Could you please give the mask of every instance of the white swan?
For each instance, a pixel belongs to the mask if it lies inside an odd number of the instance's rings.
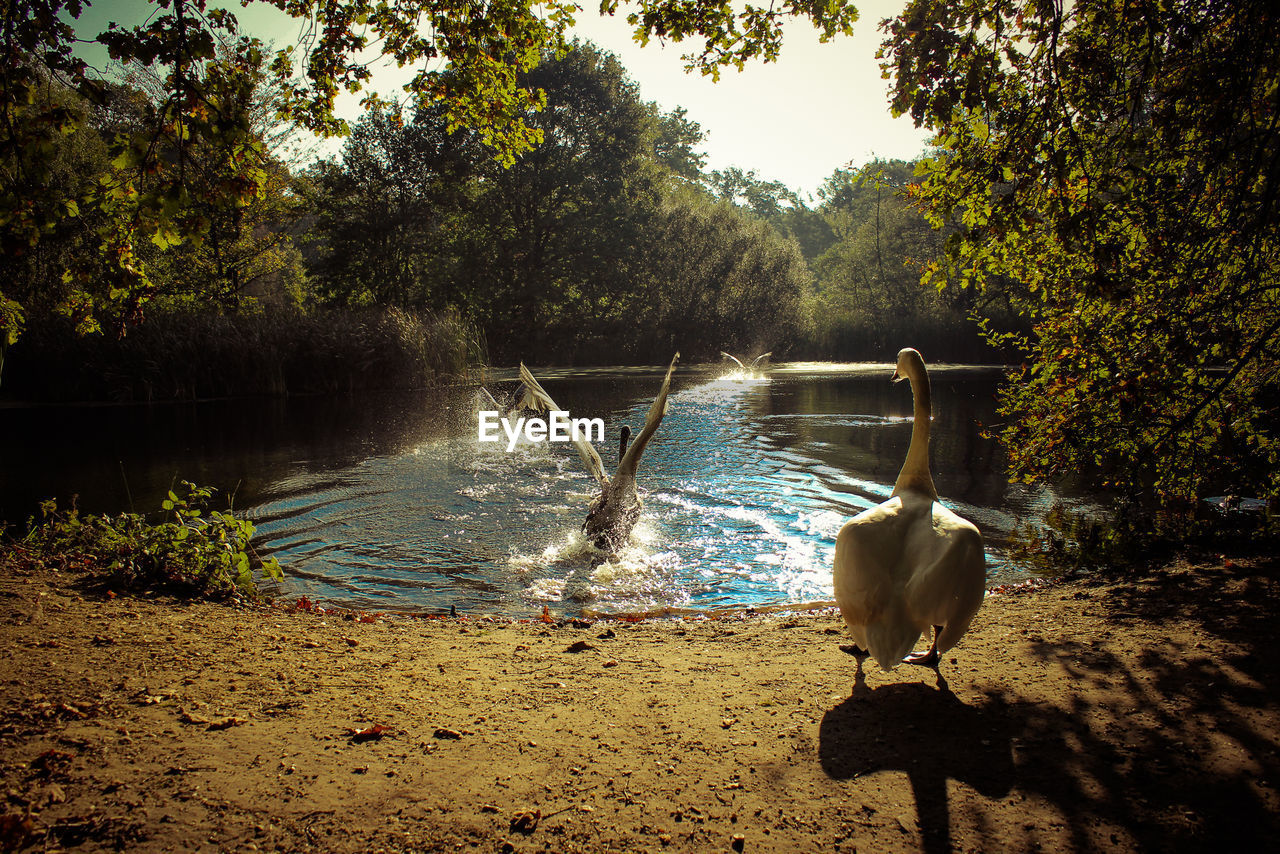
[[[892,381],[910,380],[914,398],[913,430],[907,455],[890,499],[857,515],[843,526],[837,537],[833,574],[835,600],[855,641],[860,673],[862,658],[869,653],[884,670],[892,670],[908,655],[923,632],[933,626],[933,642],[927,653],[908,656],[906,662],[936,668],[940,654],[952,648],[965,633],[985,594],[985,559],[981,535],[976,526],[939,503],[930,472],[928,453],[931,411],[929,381],[924,361],[916,349],[901,349]]]
[[[771,355],[771,351],[759,355],[753,359],[750,365],[744,365],[742,361],[727,352],[721,351],[722,356],[732,360],[744,371],[750,372],[755,370],[757,365],[763,360]]]
[[[613,478],[607,476],[598,453],[584,436],[575,437],[575,444],[586,466],[599,485],[601,492],[591,503],[583,528],[585,535],[597,548],[613,552],[624,546],[639,516],[641,505],[635,483],[636,471],[642,454],[658,428],[666,412],[670,381],[680,353],[676,353],[669,366],[658,394],[651,405],[643,427],[628,448],[629,427],[623,426],[619,452],[620,459]],[[522,363],[519,369],[524,392],[517,405],[528,408],[552,411],[560,409]]]

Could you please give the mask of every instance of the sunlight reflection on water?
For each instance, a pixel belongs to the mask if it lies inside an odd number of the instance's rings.
[[[781,365],[758,377],[707,366],[678,369],[663,427],[645,453],[638,477],[645,509],[630,546],[607,560],[587,544],[579,531],[594,486],[572,446],[520,441],[510,454],[503,443],[480,443],[475,436],[477,401],[459,392],[439,412],[426,437],[335,471],[299,473],[271,484],[253,508],[264,553],[274,553],[289,570],[285,593],[362,608],[497,613],[528,616],[546,604],[558,613],[651,611],[666,608],[710,609],[829,599],[835,536],[845,519],[888,497],[909,441],[911,398],[907,386],[889,386],[889,366]],[[975,419],[990,419],[993,372],[935,370],[934,472],[944,502],[985,530],[991,584],[1023,577],[1003,556],[1004,539],[1015,519],[1043,512],[1055,495],[1010,487],[996,443],[979,436]],[[610,471],[616,463],[616,438],[621,424],[640,425],[662,374],[657,370],[537,371],[547,390],[575,416],[605,418],[607,439],[597,447]],[[501,374],[494,393],[512,387]]]

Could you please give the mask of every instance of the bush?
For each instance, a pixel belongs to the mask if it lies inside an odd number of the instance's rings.
[[[52,500],[42,503],[40,523],[31,520],[26,535],[19,541],[5,545],[1,552],[11,561],[67,569],[106,570],[113,579],[126,588],[167,587],[191,595],[213,598],[241,597],[260,599],[254,569],[276,581],[282,580],[282,571],[275,558],[259,559],[250,544],[255,528],[249,520],[236,518],[231,511],[206,511],[214,490],[183,481],[181,495],[171,490],[162,505],[162,521],[151,523],[138,513],[81,517],[75,508],[60,513]]]

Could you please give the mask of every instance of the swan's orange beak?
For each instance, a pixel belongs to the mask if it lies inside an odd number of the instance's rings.
[[[896,383],[901,381],[905,378],[900,375],[896,367],[891,378],[891,383]]]

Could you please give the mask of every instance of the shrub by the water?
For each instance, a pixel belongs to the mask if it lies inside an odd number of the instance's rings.
[[[41,565],[93,572],[105,571],[118,585],[135,589],[157,586],[187,594],[211,598],[225,598],[236,595],[252,599],[260,598],[254,570],[278,582],[283,576],[276,558],[259,559],[250,544],[255,528],[249,520],[235,517],[231,510],[221,511],[206,509],[214,490],[183,481],[179,491],[170,491],[163,503],[160,520],[153,522],[136,513],[82,517],[75,507],[60,512],[53,500],[42,503],[40,521],[31,520],[24,536],[0,545],[0,556],[8,563]]]
[[[475,329],[455,315],[418,316],[394,309],[354,311],[261,311],[230,315],[177,309],[153,315],[121,337],[105,335],[76,336],[70,323],[54,317],[32,322],[26,334],[12,347],[5,364],[4,391],[17,398],[48,401],[143,401],[192,400],[249,395],[275,395],[418,388],[463,375],[483,358],[483,346]]]

